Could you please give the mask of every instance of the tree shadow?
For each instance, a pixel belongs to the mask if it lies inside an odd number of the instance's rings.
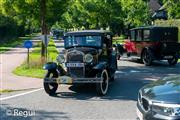
[[[73,85],[69,87],[69,90],[71,90],[71,92],[59,92],[53,97],[69,99],[86,100],[91,100],[89,101],[98,100],[117,100],[115,101],[122,100],[128,100],[137,101],[137,97],[139,89],[143,87],[145,85],[151,82],[167,76],[180,74],[179,67],[180,69],[179,65],[175,66],[171,66],[164,64],[157,64],[157,66],[148,67],[144,66],[122,66],[118,68],[120,69],[116,71],[115,78],[116,78],[115,81],[110,84],[108,93],[104,96],[98,96],[96,93],[96,89],[95,85],[91,84],[82,85],[78,86]],[[98,98],[99,99],[94,99],[94,98]]]
[[[49,120],[63,119],[70,120],[69,116],[66,113],[62,112],[57,112],[42,110],[38,110],[22,108],[18,107],[14,108],[9,106],[10,105],[5,104],[1,104],[0,109],[0,116],[1,114],[0,119],[3,120],[38,120],[51,119]]]

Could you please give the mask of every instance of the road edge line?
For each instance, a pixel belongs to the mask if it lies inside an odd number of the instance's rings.
[[[6,97],[0,98],[0,102],[1,101],[9,99],[21,96],[35,92],[42,90],[44,88],[41,88],[27,92],[14,95]]]

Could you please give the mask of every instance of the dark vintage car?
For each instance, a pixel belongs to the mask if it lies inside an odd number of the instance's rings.
[[[138,119],[141,120],[180,120],[180,76],[171,76],[173,77],[168,77],[149,84],[140,89],[138,94],[137,111]]]
[[[107,31],[99,30],[83,30],[85,31],[70,32],[66,33],[64,37],[64,42],[65,52],[62,56],[61,53],[57,58],[57,64],[55,63],[47,63],[44,67],[44,69],[48,70],[48,71],[44,80],[44,88],[46,92],[50,95],[55,94],[56,91],[58,87],[58,84],[74,84],[89,83],[93,83],[95,84],[97,89],[97,93],[100,95],[105,95],[107,92],[109,84],[109,80],[113,80],[114,79],[114,75],[117,68],[116,52],[114,50],[113,52],[112,43],[112,36],[111,32]]]
[[[176,27],[162,27],[154,26],[151,26],[147,27],[141,27],[135,28],[130,30],[130,40],[126,40],[123,47],[124,47],[127,52],[128,57],[130,56],[135,57],[141,60],[145,65],[150,66],[154,60],[167,60],[170,65],[174,65],[177,63],[178,59],[180,56],[179,54],[180,50],[180,43],[178,43],[178,28]]]

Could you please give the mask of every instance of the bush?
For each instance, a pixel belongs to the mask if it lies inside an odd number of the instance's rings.
[[[16,22],[16,20],[15,22],[12,18],[4,16],[0,14],[0,41],[2,42],[6,40],[7,42],[7,40],[11,40],[25,34],[24,31],[24,27],[22,26],[18,26]]]

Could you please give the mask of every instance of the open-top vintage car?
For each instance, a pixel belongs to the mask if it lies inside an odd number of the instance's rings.
[[[85,31],[70,32],[66,33],[64,37],[64,45],[65,49],[64,54],[62,54],[58,55],[57,59],[57,63],[47,63],[44,67],[44,69],[48,70],[48,71],[44,79],[44,88],[46,92],[50,95],[54,95],[58,87],[58,84],[74,84],[89,83],[93,83],[95,84],[97,89],[97,93],[100,95],[105,95],[107,92],[109,84],[109,80],[113,80],[114,79],[114,75],[117,68],[116,52],[112,50],[112,36],[111,32],[107,31],[99,30],[83,30]]]
[[[130,30],[130,40],[127,40],[123,46],[127,52],[127,55],[130,56],[138,58],[146,65],[148,66],[151,65],[152,61],[155,60],[167,60],[170,65],[175,65],[177,62],[179,57],[180,47],[180,43],[178,43],[178,28],[176,27],[162,27],[154,26],[151,26],[147,27],[141,27],[135,28]]]

